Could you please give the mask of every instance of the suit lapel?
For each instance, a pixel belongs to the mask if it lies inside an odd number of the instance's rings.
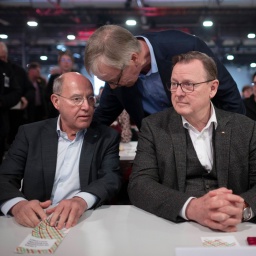
[[[53,119],[49,119],[49,120],[45,125],[43,132],[41,135],[42,149],[43,168],[44,174],[44,178],[46,193],[46,199],[49,199],[51,196],[54,180],[56,169],[57,156],[58,140],[58,136],[56,131],[57,123],[57,118]]]
[[[173,142],[173,148],[175,156],[177,176],[179,189],[181,191],[185,191],[186,173],[187,166],[186,165],[186,158],[187,152],[186,137],[185,130],[183,127],[181,120],[181,116],[179,115],[173,110],[172,115],[170,119],[171,120],[170,125],[170,129],[171,135]]]
[[[222,114],[215,108],[218,124],[217,128],[215,132],[215,159],[216,167],[218,182],[219,187],[227,187],[228,183],[228,174],[229,168],[228,170],[230,159],[230,145],[231,131],[231,127],[228,127],[227,124],[229,118],[222,118]]]
[[[80,183],[80,184],[82,192],[89,183],[91,178],[90,176],[90,172],[94,150],[96,145],[96,141],[98,141],[100,135],[98,130],[89,127],[84,137],[84,140],[80,157],[79,169]]]

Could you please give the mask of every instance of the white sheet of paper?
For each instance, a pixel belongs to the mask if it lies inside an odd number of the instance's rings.
[[[33,235],[28,235],[22,242],[19,246],[20,247],[22,247],[26,249],[41,250],[47,250],[51,248],[54,244],[56,241],[56,239],[42,239],[31,236]]]

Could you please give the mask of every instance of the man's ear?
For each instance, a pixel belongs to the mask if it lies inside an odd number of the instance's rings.
[[[53,94],[52,93],[51,98],[52,103],[57,110],[59,110],[59,97],[55,94]]]
[[[210,98],[212,99],[216,94],[218,89],[219,83],[220,82],[216,79],[211,82],[212,83],[210,89]]]

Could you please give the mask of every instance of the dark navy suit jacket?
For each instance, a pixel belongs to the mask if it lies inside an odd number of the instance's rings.
[[[170,80],[172,69],[172,57],[176,55],[190,51],[200,51],[214,58],[216,62],[218,70],[218,78],[220,82],[217,94],[212,101],[215,106],[222,109],[234,112],[245,114],[245,109],[239,91],[235,82],[225,67],[217,58],[203,41],[197,37],[180,31],[172,30],[168,30],[166,31],[143,34],[141,34],[149,40],[153,48],[160,76],[167,95],[170,100],[170,107],[171,105],[170,93],[166,88],[165,84]],[[112,90],[108,84],[106,84],[101,97],[100,103],[95,112],[94,119],[104,124],[109,125],[117,118],[124,108],[128,112],[131,118],[140,129],[142,119],[146,116],[143,109],[141,97],[136,82],[135,85],[131,87],[120,87]]]

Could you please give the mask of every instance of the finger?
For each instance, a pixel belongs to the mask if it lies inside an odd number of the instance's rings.
[[[60,229],[64,228],[65,224],[67,221],[69,217],[69,215],[71,208],[67,207],[65,208],[64,208],[58,221],[57,228]]]
[[[63,206],[60,204],[57,206],[56,206],[52,215],[50,223],[51,226],[57,226],[57,222],[59,221],[60,215],[61,215],[63,210]]]
[[[48,200],[44,202],[40,202],[40,205],[43,209],[48,208],[51,204],[51,200]]]
[[[223,213],[219,212],[215,212],[210,214],[209,215],[209,216],[212,221],[219,222],[223,222],[229,219],[230,217],[230,215]]]
[[[217,189],[209,191],[208,194],[211,196],[215,196],[216,195],[225,193],[232,194],[232,190],[222,187],[222,188]]]
[[[68,219],[65,226],[67,229],[76,225],[80,217],[81,216],[80,211],[77,211],[73,209],[70,212],[69,217],[68,215]]]

